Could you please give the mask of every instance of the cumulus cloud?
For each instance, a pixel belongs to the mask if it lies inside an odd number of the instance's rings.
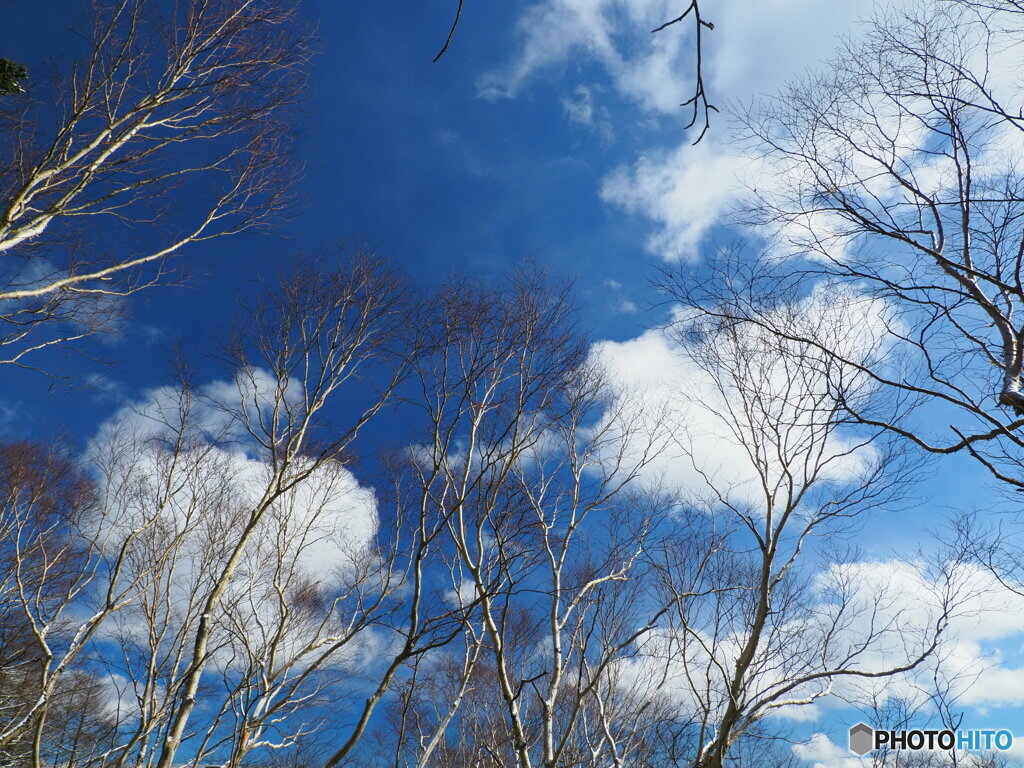
[[[871,696],[863,689],[877,685],[876,697],[883,703],[890,696],[908,696],[920,693],[917,683],[933,670],[927,666],[889,677],[864,679],[846,675],[819,677],[823,671],[840,669],[870,674],[888,671],[911,664],[933,643],[937,619],[944,609],[947,581],[919,564],[896,561],[858,561],[827,569],[817,574],[817,587],[808,603],[788,603],[780,594],[776,604],[788,607],[773,615],[756,651],[744,689],[746,703],[760,701],[764,708],[755,714],[798,723],[819,720],[825,704],[834,705]],[[656,688],[650,692],[688,713],[707,711],[712,726],[726,709],[734,670],[748,639],[749,627],[739,606],[731,608],[729,595],[711,596],[706,603],[695,601],[687,610],[687,627],[662,627],[647,634],[640,644],[640,655],[625,664],[625,674],[640,682],[654,680]],[[804,678],[805,682],[790,690],[795,680]]]
[[[692,260],[697,257],[699,247],[711,228],[720,223],[728,207],[734,203],[743,187],[743,175],[749,172],[753,161],[736,152],[723,152],[712,139],[695,146],[684,144],[671,151],[655,151],[642,157],[629,166],[622,166],[610,172],[602,183],[601,196],[604,201],[618,206],[632,214],[646,218],[655,224],[654,232],[647,239],[646,250],[667,259],[680,258]]]
[[[763,486],[781,483],[786,473],[803,464],[821,483],[853,481],[869,472],[877,458],[874,449],[828,425],[835,402],[829,388],[842,378],[849,401],[863,395],[870,382],[855,370],[831,371],[820,361],[814,364],[813,349],[784,348],[754,328],[711,327],[701,321],[701,313],[677,311],[673,327],[649,330],[635,339],[595,344],[591,354],[634,412],[648,417],[654,429],[671,432],[673,448],[652,460],[646,473],[692,494],[729,497],[756,508],[765,506]],[[843,351],[850,361],[863,360],[883,348],[886,320],[884,303],[852,292],[826,292],[823,288],[787,310],[811,339],[831,330],[841,337]],[[761,441],[766,423],[778,426],[778,449],[792,466],[787,468],[751,447]]]
[[[668,0],[542,0],[526,8],[515,25],[520,44],[511,61],[481,77],[481,94],[492,98],[513,97],[546,71],[584,57],[603,66],[614,89],[651,113],[681,115],[679,105],[689,97],[692,84],[694,59],[692,26],[685,22],[652,35],[650,30],[679,15],[679,3]],[[834,47],[838,35],[847,31],[855,19],[868,15],[874,6],[871,0],[860,0],[835,6],[808,0],[782,0],[753,7],[735,1],[702,8],[705,18],[716,25],[705,37],[705,76],[711,86],[713,102],[772,90],[793,73],[828,56]]]
[[[850,701],[883,703],[898,698],[927,713],[936,678],[944,681],[960,706],[980,712],[1024,705],[1024,672],[1014,660],[1024,633],[1024,599],[1020,585],[1002,585],[988,570],[955,561],[936,566],[894,558],[838,563],[817,573],[812,580],[810,611],[794,619],[779,617],[781,623],[771,636],[781,644],[765,650],[758,679],[748,687],[750,699],[784,685],[792,675],[821,663],[823,637],[829,637],[831,659],[854,654],[853,668],[875,673],[907,664],[928,647],[947,607],[952,606],[938,652],[915,668],[890,678],[839,677],[830,682],[819,680],[787,694],[787,699],[813,698],[825,693],[829,709]],[[711,482],[734,500],[756,504],[759,486],[751,479],[749,453],[722,428],[722,392],[689,357],[684,343],[658,329],[626,342],[599,344],[594,353],[625,386],[641,388],[641,409],[656,414],[663,425],[665,411],[672,413],[671,428],[683,430],[689,441],[686,451],[659,458],[651,470],[686,489],[699,488]],[[642,651],[649,657],[626,665],[625,673],[635,681],[659,681],[650,694],[665,697],[689,712],[709,705],[714,713],[727,699],[726,681],[716,671],[733,669],[745,636],[740,628],[714,636],[701,626],[696,613],[689,643],[677,630],[657,629],[643,638]],[[847,766],[848,753],[829,753],[824,734],[809,741],[796,755],[817,765]],[[813,722],[824,716],[819,704],[779,707],[770,716],[794,722]],[[873,460],[870,454],[836,464],[832,480],[838,484],[857,473],[863,461]],[[823,453],[844,451],[842,438],[837,441]],[[868,330],[860,342],[870,348],[872,335]],[[675,659],[666,670],[664,659]]]
[[[271,376],[257,372],[243,380],[213,382],[190,393],[170,386],[152,390],[139,401],[125,407],[100,426],[88,449],[103,501],[98,534],[114,550],[126,545],[129,555],[122,580],[138,579],[142,590],[163,595],[166,627],[174,628],[164,641],[178,645],[195,630],[198,613],[217,574],[224,568],[252,515],[274,486],[274,466],[242,426],[245,419],[258,420],[274,389]],[[367,567],[377,529],[376,498],[344,467],[333,461],[317,463],[299,456],[292,465],[292,476],[302,479],[277,496],[256,523],[215,618],[215,663],[230,665],[241,658],[237,650],[244,646],[252,653],[276,643],[278,663],[290,659],[299,666],[327,636],[343,636],[347,620],[335,602],[351,592],[359,570]],[[108,640],[138,642],[143,648],[152,637],[154,614],[140,598],[126,605],[103,630]]]
[[[822,733],[816,733],[805,742],[793,745],[792,752],[796,757],[809,763],[815,768],[860,768],[871,763],[869,758],[859,758],[851,754],[849,750],[836,744],[826,735]]]
[[[977,567],[952,561],[933,568],[922,563],[895,559],[854,561],[831,566],[817,573],[808,610],[772,617],[773,627],[755,658],[754,673],[744,688],[747,702],[783,689],[798,675],[812,674],[826,668],[825,660],[848,659],[843,667],[871,674],[909,664],[929,646],[952,591],[957,600],[938,651],[911,670],[880,678],[836,677],[832,680],[818,679],[785,693],[784,700],[804,700],[762,712],[764,716],[794,722],[820,722],[827,713],[845,710],[844,727],[866,717],[849,702],[884,704],[898,698],[927,718],[936,714],[927,695],[933,690],[936,677],[950,682],[950,691],[963,707],[1010,704],[1019,696],[1011,688],[1021,680],[1017,670],[1001,668],[992,652],[992,641],[1019,636],[1024,629],[1024,600]],[[731,675],[746,636],[742,621],[731,627],[715,604],[709,604],[706,623],[702,624],[699,610],[689,610],[689,630],[664,627],[648,633],[641,641],[638,656],[622,663],[621,674],[650,696],[664,699],[685,713],[701,713],[708,707],[711,724],[725,708]],[[861,764],[844,746],[834,745],[824,733],[816,733],[793,749],[796,756],[813,764],[841,767]],[[987,712],[984,727],[1007,725]],[[975,727],[969,715],[963,727]],[[1004,619],[1009,612],[1018,618]]]
[[[941,603],[945,595],[953,598],[949,622],[938,652],[918,668],[894,679],[853,682],[836,690],[850,699],[870,697],[883,703],[893,697],[926,709],[935,678],[947,681],[949,693],[961,706],[982,710],[1024,704],[1021,685],[1024,675],[1019,668],[1006,665],[999,645],[1010,640],[1015,647],[1024,633],[1024,601],[1018,585],[1000,583],[989,571],[967,563],[947,563],[941,573],[931,572],[920,563],[896,560],[865,561],[836,565],[818,575],[817,586],[822,596],[834,592],[837,581],[850,585],[855,609],[850,631],[863,636],[870,622],[896,622],[909,627],[923,627],[933,622],[943,609]],[[864,665],[880,668],[891,661],[893,649],[878,648],[863,658]],[[863,610],[868,605],[881,606],[881,611]]]

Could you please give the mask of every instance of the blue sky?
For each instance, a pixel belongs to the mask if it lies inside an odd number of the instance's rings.
[[[409,2],[389,8],[367,3],[344,9],[332,2],[307,3],[308,20],[318,26],[320,54],[314,61],[310,88],[300,116],[295,159],[304,169],[296,218],[273,236],[221,240],[187,255],[194,275],[186,288],[159,289],[133,305],[136,321],[125,335],[108,340],[96,353],[119,364],[106,373],[87,363],[81,370],[103,374],[102,388],[110,395],[124,395],[152,383],[153,374],[162,368],[168,342],[201,354],[212,329],[222,328],[235,311],[234,295],[252,295],[257,277],[266,277],[294,254],[320,255],[346,242],[365,241],[424,282],[441,281],[455,271],[490,276],[530,256],[575,279],[588,317],[599,335],[625,339],[641,326],[632,308],[649,301],[642,223],[626,219],[600,201],[598,190],[603,173],[636,153],[638,115],[621,126],[622,138],[612,141],[568,119],[560,104],[564,89],[550,82],[523,98],[492,101],[478,97],[480,75],[504,64],[515,50],[514,19],[484,8],[467,14],[449,55],[436,64],[430,63],[447,32],[447,11]],[[7,4],[0,44],[10,57],[35,65],[63,55],[51,40],[66,38],[76,1],[45,5]],[[54,391],[56,402],[76,405],[60,409],[62,425],[72,413],[75,429],[86,429],[111,405],[101,396]],[[9,406],[36,425],[47,420],[36,408],[21,407],[38,392],[39,380],[20,376],[8,393]],[[681,134],[677,120],[639,127],[640,134],[667,139]],[[52,12],[57,4],[67,15]]]
[[[65,429],[83,441],[117,408],[167,380],[169,349],[179,344],[203,381],[223,374],[205,354],[259,283],[294,254],[326,254],[345,242],[366,241],[426,285],[457,272],[488,279],[529,257],[576,280],[582,317],[596,338],[627,343],[667,316],[649,284],[655,266],[679,258],[699,276],[702,252],[742,235],[728,227],[728,208],[737,197],[745,168],[731,142],[729,119],[717,116],[705,141],[693,148],[682,128],[689,116],[676,105],[687,96],[693,69],[688,28],[671,28],[652,37],[648,32],[674,5],[656,0],[542,0],[536,3],[468,3],[450,51],[438,63],[430,63],[446,36],[454,3],[345,3],[311,0],[304,5],[309,22],[318,26],[319,51],[298,122],[295,159],[303,168],[297,216],[274,236],[242,236],[205,245],[188,253],[194,274],[187,287],[157,289],[133,303],[134,321],[123,334],[103,340],[95,352],[117,363],[106,370],[89,361],[68,360],[69,370],[93,378],[93,389],[50,387],[32,373],[9,373],[0,401],[0,426],[8,436]],[[871,3],[788,0],[767,4],[722,0],[705,11],[717,27],[708,37],[707,77],[712,102],[741,104],[760,93],[768,93],[829,55],[839,34],[855,33],[854,20],[871,12]],[[960,456],[932,466],[903,513],[867,522],[860,542],[868,558],[912,557],[915,546],[932,547],[923,527],[938,526],[947,509],[992,507],[1002,502],[973,463]],[[0,53],[28,64],[34,74],[73,43],[67,29],[81,2],[72,0],[26,3],[1,0]],[[967,721],[1009,727],[1020,734],[1021,696],[978,701]],[[820,722],[797,723],[800,737],[822,732],[841,746],[850,713],[828,705],[819,711]],[[979,655],[1001,649],[1005,669],[1019,668],[1023,626],[979,645]],[[847,759],[819,738],[800,755],[815,764],[839,766]]]

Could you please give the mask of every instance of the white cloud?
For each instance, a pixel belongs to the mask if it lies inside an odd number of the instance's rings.
[[[611,90],[639,107],[601,121],[611,131],[623,130],[612,118],[631,123],[640,118],[668,116],[681,123],[689,118],[679,105],[692,95],[694,59],[692,26],[689,20],[652,35],[650,29],[679,14],[679,5],[668,0],[540,0],[526,9],[516,25],[521,47],[509,63],[481,78],[481,93],[490,97],[514,97],[543,72],[583,59],[603,67]],[[728,213],[752,187],[765,194],[788,182],[799,183],[800,169],[764,165],[733,141],[729,119],[715,116],[713,129],[699,146],[690,146],[691,137],[683,137],[676,147],[649,148],[629,164],[611,170],[600,186],[603,200],[649,220],[654,228],[646,243],[649,252],[665,258],[695,258],[712,226],[729,223]],[[899,0],[883,5],[873,0],[859,0],[838,4],[807,0],[776,0],[752,5],[740,0],[724,0],[701,10],[716,28],[704,32],[704,75],[710,100],[720,106],[744,105],[763,95],[778,93],[787,82],[833,57],[842,37],[855,39],[866,27],[857,23],[882,10],[895,14],[915,6],[914,0]],[[949,163],[934,155],[916,153],[927,130],[922,124],[884,113],[880,125],[861,120],[859,142],[871,145],[873,132],[886,141],[900,132],[898,163],[906,161],[923,189],[935,189],[950,180]],[[971,38],[955,43],[978,63],[987,49],[991,66],[974,68],[984,72],[997,99],[1013,114],[1020,103],[1018,74],[1022,57],[1018,46],[1001,44],[998,36],[990,48]],[[811,235],[839,256],[844,245],[840,222],[820,213],[772,232],[792,248],[804,250]],[[976,157],[975,174],[1004,169],[1007,158],[1019,157],[1024,149],[1024,134],[1008,123],[990,128],[998,145]],[[869,181],[863,191],[888,203],[904,198],[907,190],[891,185],[866,158],[854,156],[850,172]],[[571,120],[589,126],[595,119],[594,89],[602,84],[576,84],[575,97],[562,100]],[[885,112],[885,104],[876,100],[872,107]]]
[[[868,633],[870,623],[922,628],[934,623],[942,608],[943,595],[949,593],[953,598],[953,609],[938,653],[917,669],[893,679],[849,681],[835,690],[849,698],[876,697],[881,703],[894,696],[927,708],[936,677],[946,681],[959,706],[980,709],[1024,705],[1024,670],[1006,665],[999,649],[1000,642],[1024,637],[1024,598],[1013,589],[998,582],[991,573],[972,564],[948,563],[943,574],[929,572],[919,563],[891,560],[854,562],[836,566],[818,575],[818,588],[823,598],[836,592],[838,583],[850,585],[845,591],[852,596],[855,620],[845,629],[853,638]],[[900,642],[893,648],[878,647],[861,659],[865,668],[882,668],[906,649]]]
[[[630,341],[597,343],[591,353],[634,412],[645,415],[658,431],[669,430],[674,446],[650,462],[645,473],[697,497],[721,494],[763,510],[765,502],[763,483],[785,485],[784,476],[806,460],[808,470],[813,463],[820,484],[841,483],[860,477],[871,467],[877,455],[870,446],[856,448],[853,439],[823,425],[833,405],[825,376],[796,361],[795,356],[781,354],[778,345],[751,329],[716,333],[677,312],[677,335],[666,329],[653,329]],[[864,360],[884,346],[884,304],[850,292],[820,290],[789,310],[802,332],[821,339],[831,331],[849,360]],[[792,466],[786,470],[774,460],[754,461],[751,446],[761,440],[765,422],[785,425],[778,440]],[[847,398],[859,397],[870,382],[852,368],[843,372]],[[689,342],[685,334],[696,323],[697,338]],[[810,348],[799,351],[806,356],[814,353]]]
[[[829,628],[840,627],[833,648],[854,647],[876,633],[867,649],[857,653],[857,668],[872,672],[901,665],[926,648],[947,588],[954,588],[959,603],[946,632],[940,655],[909,674],[874,680],[838,678],[830,691],[849,700],[897,697],[922,704],[941,658],[941,672],[966,707],[1024,705],[1024,670],[1002,662],[997,643],[1024,635],[1024,599],[997,582],[987,571],[963,565],[949,565],[949,580],[916,562],[878,560],[839,564],[818,574],[815,608],[802,624],[785,630],[803,638],[824,636]],[[801,418],[815,419],[804,399],[822,395],[820,381],[791,375],[782,356],[765,355],[745,371],[755,393],[767,403],[776,403],[782,390],[788,394],[774,420],[729,407],[729,375],[717,379],[700,356],[703,347],[729,367],[731,345],[756,342],[756,338],[717,337],[698,325],[693,337],[684,332],[676,337],[659,328],[624,342],[601,342],[591,354],[608,370],[613,383],[629,394],[637,411],[675,433],[677,449],[656,458],[646,471],[697,498],[711,485],[730,500],[764,510],[762,485],[744,440],[763,440],[765,423],[786,424],[794,428],[793,452],[837,456],[837,461],[823,473],[825,492],[861,475],[877,458],[869,448],[849,452],[849,438],[832,432],[816,443],[801,432]],[[881,302],[845,289],[821,287],[797,305],[777,309],[793,322],[805,324],[804,333],[837,333],[842,340],[844,356],[853,360],[886,353],[886,308]],[[661,689],[684,706],[693,702],[692,680],[680,668]],[[742,639],[738,635],[705,644],[715,648],[721,668],[730,669]],[[690,643],[689,674],[714,668],[699,644]],[[665,658],[674,638],[651,633],[645,640],[656,658]],[[786,706],[772,715],[795,721],[814,719],[814,709]],[[765,674],[754,689],[769,690],[795,669],[792,665]],[[843,594],[851,605],[837,625],[838,595]],[[871,385],[851,376],[851,392]],[[813,684],[808,691],[792,691],[792,697],[817,694]],[[768,486],[781,469],[773,466],[767,471]],[[689,322],[687,313],[676,311],[676,321]],[[715,494],[706,494],[711,509],[716,507]],[[770,659],[763,667],[772,671]]]
[[[817,704],[790,705],[765,712],[766,716],[797,722],[820,722],[827,710],[844,709],[848,714],[838,720],[848,726],[866,717],[845,702],[884,703],[901,698],[926,716],[935,715],[928,697],[936,678],[949,680],[960,705],[977,710],[981,704],[996,706],[1020,702],[1020,670],[991,666],[990,645],[971,638],[1019,637],[1024,630],[1024,599],[993,583],[991,575],[972,566],[947,562],[941,572],[921,563],[891,560],[843,562],[819,572],[809,611],[795,619],[779,616],[754,661],[755,676],[746,683],[748,701],[791,683],[793,674],[820,671],[826,647],[818,640],[829,636],[828,655],[832,660],[853,652],[848,668],[871,673],[906,665],[928,647],[950,584],[960,599],[938,653],[908,672],[881,678],[838,677],[831,681],[818,680],[785,694],[795,700],[828,692]],[[653,684],[647,695],[666,697],[684,712],[698,712],[710,706],[712,722],[728,700],[727,687],[746,630],[731,632],[712,607],[705,627],[699,624],[700,614],[690,610],[690,634],[664,627],[643,637],[640,656],[623,663],[622,672],[638,686]],[[794,749],[794,755],[815,765],[852,768],[861,764],[851,753],[819,733]],[[1005,721],[984,711],[986,720],[979,725],[969,714],[963,727],[1007,727]],[[1007,611],[1019,617],[992,628]]]
[[[910,699],[920,693],[918,682],[933,671],[926,663],[919,671],[865,680],[840,674],[831,680],[815,676],[825,670],[839,668],[873,674],[907,665],[931,645],[945,586],[944,579],[932,577],[920,564],[891,561],[864,561],[835,566],[818,574],[818,590],[806,607],[793,606],[771,618],[754,656],[744,690],[749,703],[764,697],[777,697],[757,714],[798,723],[819,720],[824,702],[841,704],[843,700],[864,699],[874,693],[881,703],[890,695]],[[700,712],[704,706],[710,708],[712,724],[729,700],[730,679],[747,640],[748,624],[727,608],[712,598],[706,605],[696,602],[688,608],[688,630],[663,627],[644,636],[639,657],[625,664],[627,672],[638,680],[658,680],[657,693],[685,712]],[[798,688],[786,690],[797,675],[810,678]]]
[[[563,110],[571,123],[594,131],[605,144],[610,143],[614,138],[614,134],[606,108],[596,103],[594,87],[579,84],[571,96],[564,96],[561,101]]]
[[[543,0],[527,8],[516,25],[522,43],[516,56],[504,67],[486,74],[481,81],[481,94],[492,98],[517,96],[539,74],[583,58],[602,66],[614,91],[640,108],[639,116],[666,116],[682,124],[689,119],[687,110],[679,106],[693,95],[694,56],[692,25],[688,20],[651,35],[651,29],[679,15],[680,5],[669,0]],[[649,149],[629,166],[613,169],[602,184],[602,198],[634,214],[650,219],[655,228],[647,243],[648,250],[664,258],[693,257],[710,228],[722,220],[748,184],[765,189],[771,176],[729,138],[729,120],[712,115],[714,128],[699,146],[690,146],[693,137],[683,137],[676,148]],[[710,101],[724,107],[728,103],[745,103],[759,94],[775,92],[791,77],[827,58],[857,19],[868,16],[876,5],[870,0],[837,4],[806,0],[779,0],[754,4],[737,0],[727,0],[701,9],[716,28],[704,32],[704,75]],[[587,103],[575,102],[577,115],[588,116]],[[619,118],[635,122],[636,109]]]
[[[617,58],[611,39],[610,29],[605,15],[611,3],[607,0],[552,0],[534,5],[524,11],[517,24],[517,33],[525,39],[520,53],[505,69],[484,74],[479,83],[481,95],[488,98],[515,97],[532,76],[549,67],[562,64],[573,51],[584,50],[588,56],[607,61]]]
[[[490,98],[515,97],[536,75],[580,56],[599,62],[611,76],[613,86],[621,93],[634,99],[646,109],[663,112],[673,112],[684,98],[685,84],[679,82],[678,73],[687,71],[682,58],[685,54],[685,34],[651,36],[650,30],[679,12],[671,0],[545,0],[525,10],[517,24],[517,32],[522,42],[519,52],[507,66],[484,75],[479,83],[481,95]]]
[[[220,572],[273,481],[272,465],[239,424],[244,418],[257,419],[273,386],[268,375],[259,372],[238,382],[212,382],[191,395],[171,387],[155,389],[102,424],[88,448],[107,513],[97,522],[112,551],[125,541],[131,549],[123,580],[140,577],[143,589],[166,596],[164,619],[181,634],[173,642],[186,642],[214,578]],[[377,529],[376,501],[371,490],[362,487],[346,468],[330,460],[315,466],[308,459],[296,458],[291,476],[306,476],[269,505],[253,531],[217,614],[214,645],[223,648],[215,662],[229,664],[236,639],[251,652],[277,642],[277,665],[293,659],[298,670],[309,651],[303,648],[331,635],[340,636],[349,617],[331,605],[351,588],[355,569],[368,566]],[[138,600],[126,605],[102,631],[107,639],[138,638],[144,648],[153,619]],[[159,570],[147,571],[156,562]]]
[[[594,121],[594,108],[593,95],[591,89],[582,85],[577,87],[574,93],[574,97],[563,97],[562,104],[564,110],[570,121],[583,126],[592,126]]]
[[[721,222],[722,216],[743,188],[742,175],[749,172],[753,161],[735,152],[724,151],[710,139],[696,146],[685,143],[671,152],[655,152],[640,158],[630,167],[620,167],[612,171],[602,182],[601,194],[603,201],[619,206],[628,212],[651,220],[657,226],[646,242],[647,250],[666,259],[683,258],[690,260],[696,258],[700,244],[710,229]]]
[[[492,97],[517,95],[543,72],[581,60],[603,67],[610,90],[637,106],[610,116],[610,128],[621,134],[623,124],[658,116],[685,123],[689,116],[679,105],[692,95],[693,35],[688,21],[652,35],[649,30],[679,13],[678,4],[659,0],[542,0],[526,9],[516,27],[522,44],[510,63],[484,76],[481,91]],[[601,185],[602,199],[652,223],[647,250],[664,258],[694,258],[714,225],[729,224],[728,214],[751,187],[769,193],[788,181],[799,183],[799,169],[767,166],[734,141],[729,119],[719,115],[709,136],[696,148],[685,135],[675,147],[648,148],[631,163],[610,170]],[[855,40],[867,28],[859,22],[883,11],[894,15],[915,8],[915,0],[899,0],[885,4],[869,0],[835,4],[806,0],[777,0],[752,6],[739,0],[725,0],[702,10],[716,28],[705,31],[704,74],[710,100],[720,106],[745,105],[763,95],[779,93],[785,84],[834,56],[842,38]],[[950,162],[939,156],[921,152],[927,127],[894,114],[881,114],[881,124],[860,120],[860,144],[871,145],[873,132],[884,142],[896,136],[897,158],[925,191],[938,189],[951,182]],[[988,88],[1012,115],[1021,105],[1018,74],[1023,54],[997,35],[989,47],[961,22],[949,51],[965,55],[976,72],[984,72]],[[977,179],[1003,170],[1024,154],[1024,134],[1009,122],[989,125],[992,145],[976,153],[974,171]],[[811,234],[840,257],[847,244],[839,221],[820,213],[771,232],[793,249],[805,249]],[[887,205],[905,199],[908,191],[892,184],[866,158],[851,156],[850,173],[868,181],[862,191]],[[588,123],[594,118],[593,91],[603,83],[572,84],[573,70],[565,68],[570,90],[576,86],[576,97],[563,102],[573,120]],[[927,13],[957,13],[940,3]],[[872,108],[886,112],[884,103],[876,100]]]
[[[603,287],[608,289],[612,295],[609,304],[611,311],[620,314],[634,314],[640,311],[640,308],[635,301],[628,298],[624,295],[622,284],[615,280],[608,279],[602,282]]]
[[[140,706],[140,693],[135,684],[123,675],[115,673],[111,673],[95,677],[95,683],[100,691],[101,700],[99,704],[101,708],[102,715],[119,724],[131,723],[136,721],[143,715]],[[166,696],[166,689],[157,682],[156,689],[153,693],[154,698],[160,699]]]
[[[812,764],[813,768],[859,768],[870,763],[870,759],[855,757],[848,749],[838,746],[826,735],[822,733],[816,733],[805,742],[792,745],[792,752],[798,758]]]

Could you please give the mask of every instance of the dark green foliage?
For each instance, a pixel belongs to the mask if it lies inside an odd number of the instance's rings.
[[[12,94],[23,93],[24,89],[21,85],[19,81],[28,77],[28,72],[25,66],[0,57],[0,95],[8,95]]]

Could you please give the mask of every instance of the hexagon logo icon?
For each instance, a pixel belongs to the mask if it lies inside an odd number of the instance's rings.
[[[849,729],[849,749],[858,756],[862,756],[872,750],[874,729],[865,723],[861,722],[853,726]]]

